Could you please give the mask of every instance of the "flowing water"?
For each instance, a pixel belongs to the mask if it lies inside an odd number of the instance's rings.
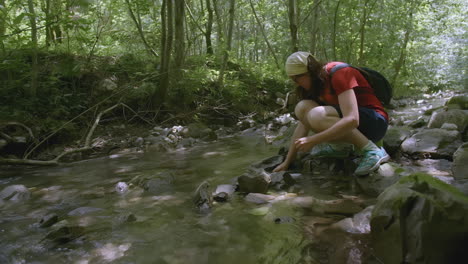
[[[107,157],[47,168],[10,168],[0,171],[0,190],[9,185],[24,184],[31,192],[31,199],[21,202],[8,202],[0,207],[0,263],[201,263],[298,263],[303,256],[302,252],[308,243],[298,222],[275,224],[273,219],[278,216],[298,216],[298,212],[279,204],[269,208],[269,214],[260,216],[254,211],[258,206],[246,203],[239,195],[229,202],[215,205],[211,213],[203,214],[196,210],[192,201],[192,195],[199,183],[207,179],[213,189],[219,184],[229,183],[233,178],[242,174],[248,165],[275,154],[278,149],[263,143],[260,137],[236,137],[202,145],[186,150],[180,150],[168,153],[150,152],[111,158]],[[54,243],[45,238],[52,228],[41,228],[38,223],[43,216],[52,213],[58,214],[60,220],[66,220],[72,226],[84,226],[84,233],[67,243]],[[149,178],[162,173],[170,173],[174,179],[168,191],[161,195],[153,195],[131,185],[127,194],[120,194],[114,190],[118,182],[130,182],[136,179]],[[137,221],[127,222],[120,219],[131,213]],[[87,207],[83,214],[70,212],[79,207]]]

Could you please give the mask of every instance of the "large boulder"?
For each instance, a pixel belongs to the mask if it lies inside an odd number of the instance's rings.
[[[460,259],[468,259],[468,252],[466,248],[468,241],[468,197],[453,187],[428,175],[422,174],[415,174],[403,178],[397,183],[386,190],[379,196],[371,217],[371,234],[375,255],[383,263],[389,264],[398,263],[458,263]]]
[[[404,141],[401,146],[403,152],[407,153],[411,155],[421,155],[426,157],[437,158],[444,158],[451,159],[453,154],[456,150],[462,143],[460,133],[457,131],[448,131],[443,129],[437,128],[432,129],[425,129],[420,131]]]
[[[460,146],[454,154],[453,157],[452,169],[453,177],[456,179],[468,179],[468,142]]]
[[[444,123],[451,123],[457,125],[459,132],[461,132],[465,131],[465,130],[468,125],[468,110],[454,109],[447,109],[449,110],[442,109],[444,110],[434,112],[431,117],[428,124],[428,128],[441,128]]]
[[[468,110],[468,96],[464,95],[459,95],[461,96],[455,96],[451,98],[446,102],[446,106],[447,106],[450,108],[456,108],[454,107],[461,109]]]

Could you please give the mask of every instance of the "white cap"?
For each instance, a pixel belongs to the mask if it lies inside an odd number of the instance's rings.
[[[307,52],[299,51],[292,54],[288,57],[286,61],[285,68],[287,75],[290,76],[298,75],[306,73],[308,71],[307,67],[308,61],[308,57],[312,55],[311,54]]]

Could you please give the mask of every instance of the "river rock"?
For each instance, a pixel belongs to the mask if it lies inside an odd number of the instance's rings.
[[[391,155],[395,154],[400,148],[401,145],[403,141],[411,135],[411,130],[407,127],[395,127],[393,126],[388,129],[386,134],[383,140],[383,145],[386,151]]]
[[[236,189],[236,186],[234,185],[228,184],[224,184],[222,185],[218,185],[214,193],[213,194],[213,199],[218,202],[225,202],[231,198],[234,193]]]
[[[349,199],[322,200],[314,197],[297,197],[288,199],[291,204],[300,207],[307,210],[314,214],[329,214],[348,215],[352,215],[361,211],[363,208],[359,202]]]
[[[71,241],[83,235],[85,231],[85,229],[84,228],[80,226],[72,225],[65,220],[63,220],[59,222],[52,226],[52,231],[51,231],[46,235],[45,239],[48,239],[60,244],[63,244]]]
[[[460,260],[468,258],[466,247],[468,240],[468,197],[453,187],[438,180],[428,175],[416,174],[403,178],[380,195],[373,211],[371,221],[371,233],[375,254],[381,263],[391,264],[396,263],[459,263]]]
[[[54,213],[51,213],[41,218],[40,223],[39,221],[39,226],[42,228],[50,227],[51,226],[58,222],[58,215]]]
[[[452,169],[453,177],[456,179],[468,179],[468,142],[467,142],[460,146],[454,154],[453,157]]]
[[[444,123],[441,127],[441,129],[456,131],[458,130],[458,126],[456,124],[450,123]]]
[[[444,123],[451,123],[457,125],[459,133],[460,132],[466,131],[465,130],[468,125],[468,110],[454,109],[442,109],[444,110],[434,112],[432,115],[428,124],[428,128],[441,128]]]
[[[462,95],[458,96],[455,96],[451,98],[446,102],[446,106],[447,106],[450,108],[457,108],[465,110],[468,110],[468,96],[466,95]]]
[[[127,192],[129,188],[128,184],[124,182],[118,182],[115,187],[116,192],[119,194],[123,194],[127,193]]]
[[[405,171],[397,166],[399,165],[389,162],[391,163],[386,163],[381,165],[377,171],[371,173],[365,177],[356,177],[356,183],[365,194],[372,196],[377,196],[381,193],[387,188],[392,185],[400,179],[401,173]]]
[[[268,195],[260,193],[249,193],[245,198],[246,201],[251,203],[258,204],[264,204],[268,203],[276,198],[276,197],[272,195]]]
[[[23,185],[12,185],[3,189],[0,193],[0,200],[7,200],[17,202],[21,201],[25,201],[29,199],[31,195],[29,190],[28,189],[28,188]]]
[[[450,159],[455,151],[462,143],[460,135],[457,131],[448,131],[443,129],[437,128],[431,129],[425,129],[415,134],[411,137],[407,139],[402,143],[401,147],[402,151],[411,155],[424,155],[425,157],[438,158],[446,158]]]
[[[213,200],[212,195],[212,194],[209,189],[210,187],[209,183],[207,181],[203,181],[197,188],[193,196],[193,201],[195,205],[201,213],[205,214],[210,212],[211,210]]]
[[[155,176],[155,178],[149,179],[144,179],[140,184],[145,191],[146,192],[152,195],[160,195],[173,192],[173,186],[174,176],[170,173],[160,173]]]
[[[249,168],[247,172],[242,175],[238,177],[239,191],[247,193],[266,193],[268,189],[269,185],[271,181],[270,174],[265,171],[264,169],[260,168]]]
[[[73,210],[68,213],[69,216],[81,216],[90,214],[96,212],[104,210],[102,208],[88,207],[80,207]]]
[[[338,222],[331,225],[331,228],[339,229],[349,233],[358,234],[366,234],[370,233],[370,222],[372,211],[375,206],[368,206],[363,210],[352,217],[350,217],[343,219]]]

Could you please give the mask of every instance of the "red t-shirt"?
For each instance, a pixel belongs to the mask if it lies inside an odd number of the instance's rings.
[[[324,89],[320,95],[320,100],[330,105],[338,105],[338,95],[347,90],[353,89],[356,96],[358,106],[372,109],[383,116],[388,122],[388,115],[379,99],[377,98],[365,77],[357,70],[351,67],[345,67],[335,72],[332,77],[331,81],[332,87],[330,87],[330,79],[326,80]],[[331,62],[325,65],[325,70],[329,73],[332,68],[336,65],[343,62]],[[331,89],[335,90],[333,93]]]

